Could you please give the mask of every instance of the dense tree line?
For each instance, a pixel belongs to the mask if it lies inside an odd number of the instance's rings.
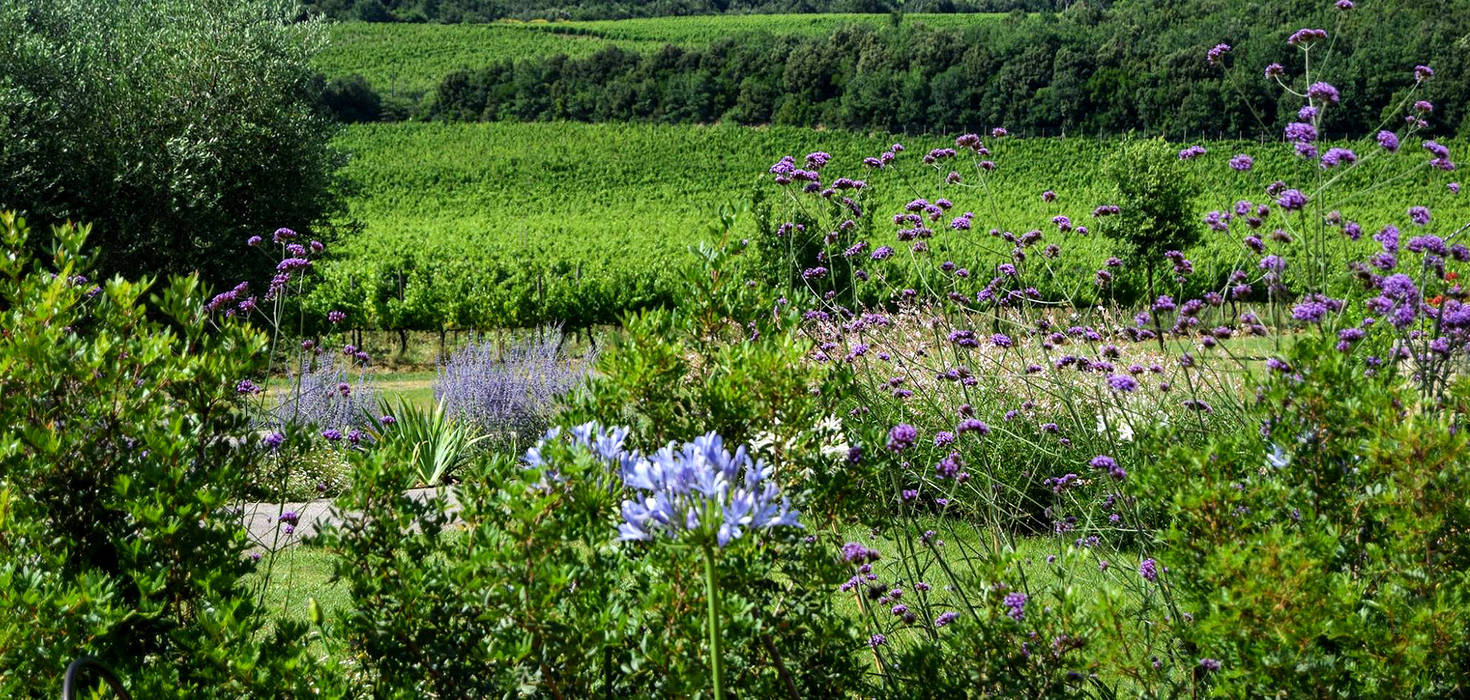
[[[1271,62],[1284,64],[1288,80],[1302,76],[1303,53],[1285,41],[1299,27],[1323,27],[1333,39],[1312,52],[1313,79],[1329,80],[1341,90],[1343,104],[1327,111],[1323,126],[1328,136],[1355,135],[1380,124],[1400,127],[1402,114],[1389,114],[1415,84],[1413,66],[1428,62],[1438,73],[1415,97],[1433,101],[1433,133],[1470,133],[1470,0],[1366,0],[1347,12],[1319,0],[1138,0],[1104,8],[1079,2],[1060,13],[1013,14],[1004,21],[959,29],[932,29],[909,21],[895,27],[845,26],[829,37],[740,36],[718,41],[699,51],[670,46],[647,56],[612,47],[582,60],[560,56],[501,63],[447,75],[430,102],[431,116],[451,120],[547,120],[818,125],[865,130],[952,132],[996,125],[1037,133],[1110,133],[1133,131],[1169,135],[1272,136],[1293,117],[1299,102],[1261,72]],[[1206,61],[1206,52],[1221,41],[1233,46],[1220,67]]]
[[[894,11],[940,13],[963,12],[1058,11],[1080,0],[496,0],[309,0],[304,5],[306,12],[323,14],[333,19],[378,22],[487,22],[503,19],[547,19],[592,20],[734,13],[884,13]]]

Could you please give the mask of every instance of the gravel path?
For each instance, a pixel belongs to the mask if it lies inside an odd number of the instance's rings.
[[[333,507],[331,499],[319,499],[313,501],[293,503],[249,503],[242,506],[242,516],[256,547],[261,549],[298,543],[304,538],[317,534],[324,526],[342,522],[342,515]],[[282,513],[293,511],[300,517],[293,534],[288,537],[278,519]],[[431,488],[419,488],[406,492],[409,497],[423,502],[433,497],[437,489]],[[452,489],[448,495],[451,513],[457,512],[459,506]]]

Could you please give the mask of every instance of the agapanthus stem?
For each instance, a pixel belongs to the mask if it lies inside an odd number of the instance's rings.
[[[703,548],[705,567],[708,609],[709,646],[711,673],[715,700],[724,700],[722,672],[718,593],[714,548],[706,543]]]

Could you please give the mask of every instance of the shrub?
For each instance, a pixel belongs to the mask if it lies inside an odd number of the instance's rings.
[[[252,435],[235,385],[266,347],[263,335],[236,322],[210,332],[202,308],[205,302],[197,277],[176,278],[154,289],[151,280],[92,282],[83,248],[88,228],[55,228],[56,246],[46,260],[29,257],[25,222],[0,213],[4,252],[0,259],[0,390],[9,398],[0,405],[0,553],[0,695],[37,695],[55,692],[69,660],[91,654],[125,678],[135,696],[312,692],[304,627],[280,622],[270,635],[240,579],[248,570],[246,533],[228,505],[262,446]]]
[[[512,688],[567,697],[628,693],[688,696],[710,686],[704,635],[705,586],[695,556],[686,549],[618,542],[619,498],[625,493],[618,470],[620,441],[612,438],[589,443],[593,425],[544,441],[518,465],[499,457],[481,458],[475,475],[454,488],[461,522],[452,526],[445,495],[419,501],[403,495],[401,485],[413,466],[379,451],[363,455],[354,474],[355,489],[337,502],[349,516],[342,526],[324,534],[323,542],[341,555],[337,573],[347,585],[354,603],[338,627],[340,641],[363,663],[364,679],[374,694],[480,695]],[[849,652],[856,642],[852,628],[833,612],[827,591],[842,573],[830,550],[789,532],[781,536],[751,536],[721,551],[721,603],[729,688],[741,695],[835,692],[864,680]]]
[[[1123,245],[1127,268],[1136,269],[1141,266],[1145,275],[1144,298],[1151,301],[1156,297],[1155,279],[1158,267],[1168,251],[1186,251],[1199,240],[1201,224],[1197,222],[1194,203],[1202,188],[1195,174],[1185,163],[1186,158],[1161,139],[1126,142],[1105,165],[1104,174],[1113,185],[1113,201],[1108,204],[1118,206],[1118,214],[1102,219],[1100,232]]]
[[[841,421],[837,419],[846,368],[809,362],[809,355],[819,349],[801,332],[798,319],[780,308],[768,292],[747,283],[745,260],[739,249],[703,248],[685,279],[680,307],[674,310],[650,310],[625,316],[623,333],[601,354],[585,388],[571,396],[557,422],[564,425],[593,421],[631,427],[630,445],[651,452],[672,441],[686,441],[712,431],[750,447],[775,465],[779,480],[789,488],[805,489],[805,498],[830,515],[869,484],[851,452]]]
[[[340,121],[350,123],[374,122],[379,121],[383,113],[382,100],[364,77],[359,74],[335,78],[327,82],[321,98],[323,106],[330,114]]]
[[[92,243],[103,248],[98,272],[154,273],[200,271],[204,280],[219,284],[240,273],[242,265],[263,273],[264,265],[234,255],[234,246],[251,234],[284,223],[303,230],[322,222],[333,205],[330,190],[337,159],[328,146],[334,130],[318,107],[316,80],[308,61],[326,38],[321,22],[296,20],[296,4],[287,0],[208,2],[161,0],[121,3],[62,0],[54,2],[7,3],[0,11],[0,46],[5,46],[5,70],[0,77],[0,202],[22,210],[38,225],[74,220],[96,223]]]
[[[1222,694],[1454,695],[1470,684],[1470,646],[1462,632],[1470,622],[1470,551],[1464,535],[1470,527],[1470,511],[1463,495],[1470,481],[1464,413],[1429,411],[1392,374],[1365,378],[1356,358],[1334,351],[1328,338],[1301,340],[1286,358],[1297,372],[1273,375],[1262,388],[1263,427],[1217,436],[1205,450],[1182,450],[1163,440],[1129,489],[1139,500],[1165,509],[1157,544],[1165,584],[1179,609],[1193,614],[1193,623],[1176,629],[1186,655],[1218,661],[1221,669],[1207,679]]]
[[[585,365],[579,365],[561,353],[563,337],[560,328],[543,328],[499,351],[491,341],[469,343],[456,351],[438,367],[433,392],[450,415],[462,416],[482,434],[503,445],[527,444],[546,430],[558,400],[582,380]]]

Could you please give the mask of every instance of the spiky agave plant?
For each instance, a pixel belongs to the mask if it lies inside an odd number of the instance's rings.
[[[401,398],[393,402],[385,400],[380,403],[380,415],[370,433],[373,440],[382,449],[393,450],[413,464],[419,481],[422,485],[431,486],[443,483],[473,452],[475,446],[486,439],[488,435],[476,433],[471,423],[447,411],[443,397],[431,408],[425,408]]]

